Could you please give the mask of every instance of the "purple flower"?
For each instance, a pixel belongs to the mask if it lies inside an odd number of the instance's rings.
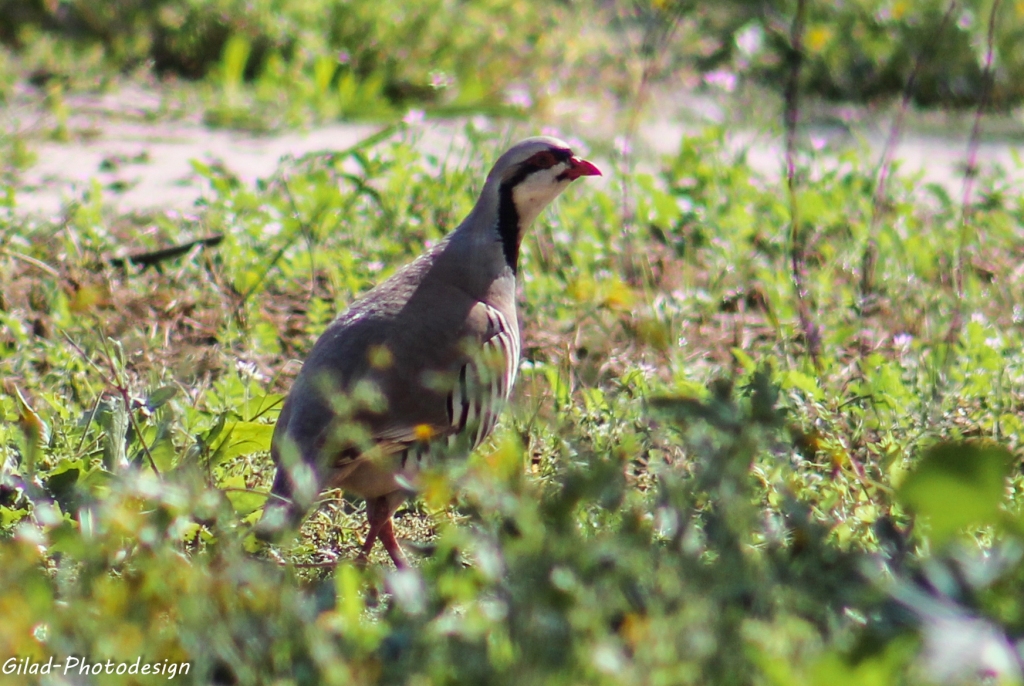
[[[737,83],[737,78],[735,74],[731,72],[723,70],[716,70],[704,74],[703,79],[706,85],[718,87],[728,92],[734,91]]]

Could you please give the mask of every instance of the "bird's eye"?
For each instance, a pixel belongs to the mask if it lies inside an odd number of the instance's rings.
[[[557,161],[554,155],[548,151],[543,151],[534,155],[531,160],[534,165],[542,169],[547,169],[555,165]]]

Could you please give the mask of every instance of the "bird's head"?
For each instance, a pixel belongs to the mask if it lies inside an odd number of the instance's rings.
[[[546,206],[552,201],[574,180],[583,176],[598,176],[602,174],[595,165],[576,156],[568,144],[556,138],[545,136],[537,136],[520,141],[500,156],[488,175],[477,210],[497,213],[497,230],[500,236],[506,263],[516,272],[520,243],[526,230]]]
[[[582,176],[600,176],[601,172],[595,165],[576,156],[567,143],[549,136],[539,136],[525,139],[514,145],[497,160],[487,179],[488,185],[498,185],[498,196],[505,201],[512,200],[522,229],[528,227],[544,208],[552,201],[574,180]]]

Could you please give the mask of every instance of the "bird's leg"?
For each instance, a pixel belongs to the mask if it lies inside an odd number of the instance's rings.
[[[408,490],[400,489],[383,496],[386,518],[386,523],[379,533],[379,538],[398,570],[407,568],[408,564],[404,554],[395,537],[393,525],[393,515],[412,493]]]
[[[385,524],[381,529],[378,535],[379,539],[393,561],[397,569],[403,569],[408,567],[404,554],[394,535],[393,523],[389,512],[389,514]]]
[[[392,519],[393,514],[405,499],[405,494],[394,493],[368,500],[366,506],[367,519],[369,526],[368,533],[358,558],[359,564],[366,564],[375,542],[379,538],[382,544],[395,564],[397,568],[402,569],[408,566],[406,559],[395,537]]]
[[[386,523],[390,525],[390,516],[386,509],[386,499],[381,497],[366,500],[366,514],[369,527],[367,535],[358,557],[358,562],[365,565],[375,543]]]

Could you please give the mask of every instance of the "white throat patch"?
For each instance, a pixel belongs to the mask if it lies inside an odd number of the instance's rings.
[[[544,208],[554,200],[572,181],[566,177],[558,181],[557,177],[570,167],[567,163],[561,162],[548,169],[540,170],[529,175],[512,189],[512,198],[518,214],[520,232],[528,228]]]

